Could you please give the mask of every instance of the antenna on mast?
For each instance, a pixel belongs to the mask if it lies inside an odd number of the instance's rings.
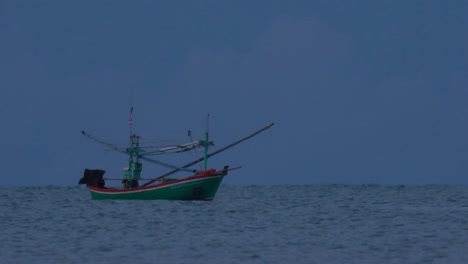
[[[211,114],[207,113],[206,124],[206,132],[208,135],[209,131],[209,121],[210,115]]]
[[[128,122],[130,130],[130,136],[132,135],[133,115],[132,117],[133,113],[133,105],[130,110],[129,118]]]

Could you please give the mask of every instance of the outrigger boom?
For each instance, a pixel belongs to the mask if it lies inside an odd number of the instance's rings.
[[[209,120],[207,115],[207,126],[204,140],[193,141],[185,144],[164,147],[156,150],[144,151],[145,147],[140,147],[139,142],[140,137],[134,134],[130,128],[130,146],[126,148],[120,148],[115,145],[99,139],[87,132],[81,131],[82,134],[92,140],[108,147],[112,150],[125,154],[129,156],[129,167],[124,169],[122,183],[125,185],[123,189],[105,187],[105,180],[119,180],[114,178],[103,178],[105,170],[93,170],[85,169],[84,175],[78,183],[87,185],[93,199],[147,199],[192,200],[209,200],[213,199],[223,178],[230,171],[241,167],[231,168],[225,166],[220,170],[208,169],[207,164],[208,159],[247,140],[272,127],[274,123],[268,125],[247,136],[211,153],[208,153],[208,147],[214,144],[209,139],[208,132]],[[147,156],[186,152],[200,147],[204,148],[204,156],[183,166],[177,166],[147,157]],[[157,164],[164,167],[171,168],[172,170],[155,178],[147,179],[141,177],[142,165],[141,160]],[[191,176],[180,179],[171,179],[166,177],[180,171],[185,171],[195,173]],[[189,168],[192,166],[203,161],[204,170],[199,171]],[[131,128],[132,122],[133,106],[130,111],[129,124]],[[139,180],[147,180],[149,181],[139,187]],[[189,136],[191,139],[191,134],[189,131]]]
[[[220,153],[241,143],[249,139],[266,130],[270,128],[275,124],[273,123],[272,123],[255,132],[250,135],[232,143],[214,152],[207,155],[206,155],[206,159],[211,157]],[[204,160],[205,158],[205,157],[202,157],[187,164],[183,166],[179,169],[177,168],[169,172],[159,176],[144,184],[141,186],[146,186],[153,183],[158,180],[165,177],[169,176],[183,169],[187,168],[196,164]]]

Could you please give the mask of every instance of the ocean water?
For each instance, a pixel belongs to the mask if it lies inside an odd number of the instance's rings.
[[[0,263],[352,263],[468,263],[468,187],[434,185],[420,186],[339,185],[272,186],[230,186],[222,185],[212,202],[191,201],[93,201],[85,187],[0,187]]]

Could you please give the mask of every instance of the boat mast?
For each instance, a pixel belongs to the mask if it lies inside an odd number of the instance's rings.
[[[207,114],[206,125],[205,137],[204,148],[204,170],[207,170],[208,150],[209,144],[208,138],[209,139],[208,133],[209,129],[209,113]]]
[[[127,188],[128,187],[138,187],[138,179],[140,179],[142,169],[142,165],[139,161],[139,153],[142,151],[139,147],[139,136],[133,133],[132,127],[133,123],[133,116],[132,118],[133,111],[133,107],[131,107],[130,112],[129,119],[130,133],[129,138],[130,136],[130,147],[125,150],[129,156],[129,164],[128,168],[124,169],[124,180],[126,180],[128,184]]]

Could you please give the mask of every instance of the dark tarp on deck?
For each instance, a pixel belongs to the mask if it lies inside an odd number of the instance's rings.
[[[103,177],[105,170],[96,169],[92,170],[88,169],[84,169],[84,176],[80,179],[78,184],[85,184],[88,186],[92,186],[99,187],[103,188],[105,184]]]

